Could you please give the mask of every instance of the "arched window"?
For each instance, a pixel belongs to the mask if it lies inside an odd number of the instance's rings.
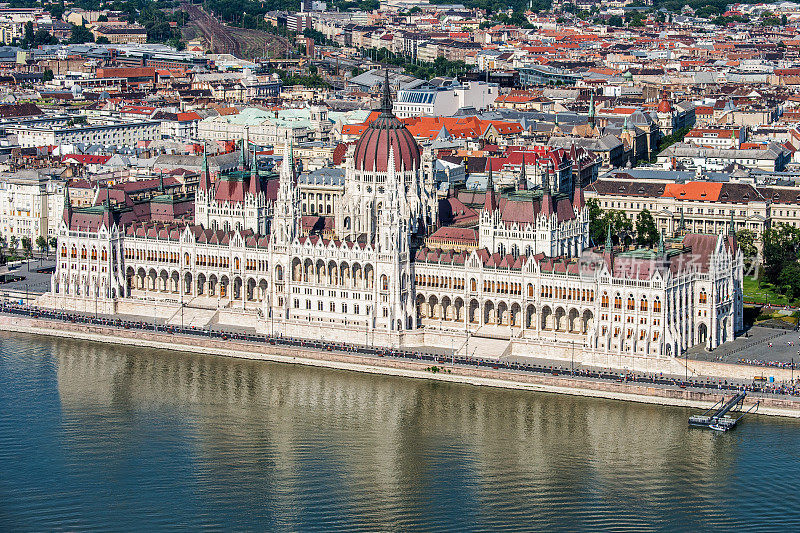
[[[631,311],[635,310],[635,301],[632,295],[628,297],[627,304],[627,309]]]
[[[190,266],[190,255],[187,251],[184,256],[185,262],[185,266]]]
[[[61,251],[61,257],[66,258],[67,256],[67,249],[65,245],[63,245]]]
[[[601,300],[601,306],[604,308],[608,308],[609,306],[609,298],[607,294],[608,293],[603,293]]]
[[[92,260],[96,260],[97,258],[97,252],[96,248],[92,247],[91,254],[91,258]]]
[[[471,279],[471,291],[473,292],[477,292],[477,283],[475,279]]]
[[[620,296],[618,295],[616,295],[614,301],[614,308],[617,309],[621,309],[622,307],[622,300]]]
[[[81,259],[86,259],[87,257],[87,252],[86,247],[82,247],[81,252]]]
[[[381,290],[386,291],[388,291],[388,279],[386,275],[381,275]]]
[[[645,312],[648,310],[648,302],[646,297],[642,297],[642,298],[640,302],[640,311]]]
[[[279,265],[278,265],[275,270],[276,276],[277,281],[283,281],[283,270],[281,266]]]
[[[76,247],[77,246],[73,245],[71,251],[71,258],[75,259],[76,257],[77,259],[77,252]]]
[[[656,313],[660,313],[661,311],[661,303],[659,299],[657,298],[656,298],[653,303],[653,311]]]
[[[240,268],[240,259],[237,257],[235,257],[234,260],[234,268],[235,270],[239,270]]]
[[[703,289],[700,294],[699,297],[699,303],[702,304],[707,304],[707,300],[708,300],[706,291]]]
[[[105,262],[106,260],[107,262],[107,251],[104,247],[101,251],[101,260]]]

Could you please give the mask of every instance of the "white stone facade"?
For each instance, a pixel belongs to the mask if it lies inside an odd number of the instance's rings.
[[[581,199],[569,203],[572,213],[548,214],[535,222],[536,236],[525,234],[529,229],[508,227],[492,236],[494,246],[461,253],[415,248],[420,230],[436,223],[436,205],[429,181],[418,168],[403,169],[392,146],[383,172],[360,171],[348,161],[343,198],[336,208],[335,239],[301,235],[302,204],[291,147],[285,150],[277,196],[270,212],[260,197],[220,206],[215,198],[199,196],[194,222],[135,222],[121,227],[108,205],[74,212],[68,207],[59,234],[59,260],[51,291],[39,304],[85,311],[100,301],[106,312],[133,312],[160,317],[173,324],[205,325],[211,322],[254,327],[257,332],[396,346],[434,345],[481,357],[498,357],[509,354],[569,358],[573,352],[577,361],[621,365],[621,357],[634,358],[641,369],[670,364],[686,349],[701,342],[712,350],[742,329],[742,258],[733,236],[690,234],[660,245],[658,250],[615,251],[610,247],[587,249],[588,215]],[[475,354],[474,338],[499,341],[501,348]],[[491,196],[480,227],[499,227]],[[230,198],[246,197],[256,184],[246,185],[242,177],[226,185],[242,187]]]

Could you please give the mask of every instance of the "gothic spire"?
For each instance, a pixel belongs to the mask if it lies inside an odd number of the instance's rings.
[[[243,172],[246,168],[246,146],[247,142],[244,138],[241,141],[241,148],[239,160],[239,170]]]
[[[660,232],[659,236],[659,240],[657,252],[659,256],[663,256],[665,251],[664,234],[663,228]]]
[[[253,149],[252,157],[252,161],[250,171],[250,175],[249,192],[253,195],[257,195],[261,192],[261,188],[260,177],[258,172],[258,168],[256,155],[256,151]]]
[[[526,155],[524,150],[522,153],[522,160],[520,177],[519,190],[527,190],[526,162]]]
[[[614,249],[613,248],[611,237],[611,226],[610,222],[607,226],[607,233],[605,246],[605,250],[606,252],[610,252]]]
[[[730,217],[728,232],[729,236],[735,236],[735,232],[734,217],[733,210],[731,210]]]
[[[68,181],[64,185],[64,196],[63,219],[64,221],[69,227],[72,211],[68,182]]]
[[[594,126],[595,122],[595,112],[594,95],[592,92],[590,95],[590,102],[588,114],[588,120],[591,125]]]
[[[203,159],[201,167],[201,171],[199,187],[201,189],[206,190],[210,188],[210,176],[208,160],[207,153],[207,145],[204,141],[203,148]]]
[[[486,189],[485,193],[484,210],[488,211],[492,214],[498,207],[495,196],[493,181],[493,173],[491,161],[491,158],[487,158],[488,169],[488,173]]]
[[[389,70],[387,67],[385,71],[385,76],[382,89],[381,107],[380,109],[383,114],[391,114],[392,112],[393,104],[392,106],[391,93],[389,83]]]

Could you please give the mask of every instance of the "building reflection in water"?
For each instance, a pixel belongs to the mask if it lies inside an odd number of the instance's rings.
[[[687,410],[572,397],[528,393],[277,364],[58,340],[52,343],[65,425],[73,429],[63,445],[76,455],[102,463],[107,476],[125,476],[125,472],[163,469],[174,477],[187,502],[197,523],[227,527],[252,527],[253,523],[303,531],[323,520],[329,527],[428,528],[437,523],[454,528],[496,528],[504,524],[550,527],[594,527],[616,523],[699,526],[726,520],[718,504],[739,441],[686,428]],[[691,505],[684,515],[675,513],[676,498]]]

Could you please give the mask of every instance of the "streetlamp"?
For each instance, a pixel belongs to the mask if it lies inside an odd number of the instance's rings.
[[[574,340],[571,340],[571,375],[575,376],[574,375]]]

